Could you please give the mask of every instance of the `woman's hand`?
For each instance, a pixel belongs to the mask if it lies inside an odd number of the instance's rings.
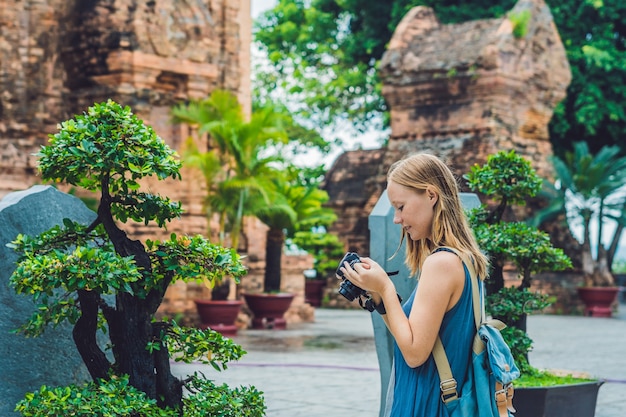
[[[387,274],[379,264],[370,258],[364,257],[352,266],[351,268],[348,262],[344,262],[344,265],[340,269],[349,281],[360,288],[371,293],[382,294],[388,285],[393,285]]]

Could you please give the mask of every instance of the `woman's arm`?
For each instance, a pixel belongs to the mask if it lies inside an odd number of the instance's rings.
[[[383,302],[387,313],[382,316],[388,328],[392,334],[408,365],[412,367],[417,367],[424,363],[431,353],[441,325],[445,312],[451,309],[458,301],[463,291],[465,276],[461,260],[453,253],[442,251],[430,255],[424,262],[411,312],[407,318],[398,299],[394,284],[386,275],[380,266],[367,258],[361,259],[367,266],[355,264],[353,272],[348,271],[347,277],[356,285],[370,292],[375,303]]]

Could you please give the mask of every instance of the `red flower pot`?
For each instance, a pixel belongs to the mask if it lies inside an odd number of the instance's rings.
[[[244,301],[238,300],[212,300],[198,299],[194,301],[201,321],[200,327],[204,329],[209,328],[219,332],[225,336],[233,336],[237,334],[237,327],[235,323],[242,305]]]
[[[286,329],[286,322],[284,315],[291,305],[294,295],[290,293],[261,293],[257,294],[243,294],[249,308],[253,314],[252,328],[257,329]]]
[[[616,297],[619,291],[619,287],[578,287],[578,294],[585,306],[584,314],[587,316],[598,317],[612,317],[612,306],[616,299]]]
[[[323,289],[326,284],[326,280],[306,279],[305,282],[305,301],[309,303],[312,307],[320,307],[322,302],[322,295]]]

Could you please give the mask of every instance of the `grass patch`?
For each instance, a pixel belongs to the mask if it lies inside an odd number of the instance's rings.
[[[514,382],[515,388],[528,387],[540,387],[562,385],[567,385],[597,381],[597,379],[590,376],[581,374],[579,375],[562,373],[560,372],[553,372],[536,370],[533,372],[523,374],[519,379]]]

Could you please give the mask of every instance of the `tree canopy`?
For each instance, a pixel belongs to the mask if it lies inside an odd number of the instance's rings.
[[[315,120],[319,126],[330,126],[347,119],[358,131],[380,127],[387,121],[387,109],[381,94],[381,85],[376,69],[397,24],[411,7],[421,5],[432,7],[441,21],[447,23],[502,16],[514,6],[516,0],[466,0],[397,0],[389,1],[367,0],[279,0],[276,7],[262,15],[256,22],[255,40],[267,51],[270,64],[255,71],[255,87],[260,97],[279,90],[287,93],[301,117]],[[626,128],[626,113],[622,105],[626,97],[626,4],[622,0],[545,0],[552,11],[572,68],[573,78],[567,97],[557,108],[550,126],[551,140],[557,154],[563,154],[576,141],[587,141],[593,152],[605,145],[619,145],[624,153],[626,142],[620,139]]]

